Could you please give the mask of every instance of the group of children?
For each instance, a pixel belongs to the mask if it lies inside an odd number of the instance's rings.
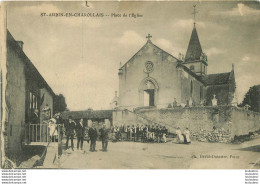
[[[147,142],[156,142],[160,143],[163,142],[167,142],[167,137],[168,131],[166,127],[164,126],[157,126],[151,125],[153,126],[147,125],[142,125],[136,124],[138,125],[131,125],[133,126],[128,125],[124,125],[112,127],[112,133],[114,133],[115,137],[114,136],[114,141],[133,141],[138,142],[136,141]]]

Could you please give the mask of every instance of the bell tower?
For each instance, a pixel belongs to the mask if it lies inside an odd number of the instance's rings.
[[[202,51],[202,47],[201,46],[196,28],[196,26],[195,17],[198,12],[196,10],[196,5],[194,5],[193,7],[194,21],[193,25],[194,24],[191,36],[187,50],[185,58],[183,64],[191,70],[191,71],[200,76],[206,75],[207,73],[207,68],[208,64],[207,62],[207,58],[206,54]]]

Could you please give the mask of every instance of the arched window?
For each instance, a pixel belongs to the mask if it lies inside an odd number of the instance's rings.
[[[195,69],[194,65],[191,65],[190,67],[190,71],[191,69],[192,71]]]
[[[191,79],[190,86],[190,95],[192,98],[193,90],[193,81]]]

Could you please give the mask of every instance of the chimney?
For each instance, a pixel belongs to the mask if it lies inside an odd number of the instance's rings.
[[[24,42],[22,41],[17,41],[17,42],[20,47],[22,51],[23,50],[23,46]]]

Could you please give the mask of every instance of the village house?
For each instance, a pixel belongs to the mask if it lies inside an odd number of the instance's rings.
[[[11,34],[7,29],[6,42],[6,75],[2,76],[2,80],[6,80],[6,87],[2,91],[5,95],[5,102],[6,106],[5,111],[6,115],[5,122],[5,127],[6,129],[4,133],[5,151],[8,157],[13,156],[15,157],[21,153],[23,144],[30,141],[28,137],[28,132],[29,124],[42,124],[45,117],[46,119],[46,111],[49,118],[53,115],[53,99],[55,94],[51,88],[30,60],[23,51],[23,42],[15,40]],[[38,130],[30,130],[36,132]]]

